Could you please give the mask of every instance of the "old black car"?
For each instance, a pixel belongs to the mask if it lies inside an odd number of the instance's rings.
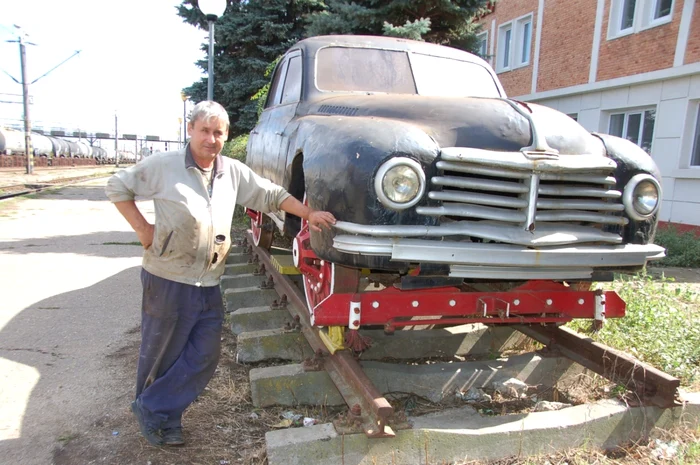
[[[665,250],[653,244],[661,195],[659,170],[643,150],[626,140],[603,134],[591,134],[569,117],[547,107],[508,99],[493,70],[484,60],[467,52],[433,44],[386,37],[327,36],[306,39],[291,47],[276,67],[263,113],[249,140],[247,164],[256,172],[275,181],[315,209],[330,210],[339,221],[331,232],[312,233],[295,217],[280,214],[270,217],[252,212],[254,237],[260,245],[269,246],[273,223],[285,234],[294,238],[294,258],[303,275],[309,310],[316,325],[341,325],[356,329],[361,324],[382,324],[391,329],[416,316],[500,317],[501,322],[523,321],[556,322],[582,316],[599,317],[606,309],[587,294],[586,281],[611,279],[613,271],[636,271],[650,260],[663,257]],[[580,305],[578,314],[537,293],[540,304],[527,311],[519,294],[539,292],[582,292],[571,301]],[[492,306],[480,286],[484,283],[504,283]],[[614,310],[610,296],[606,316],[621,316],[625,308]],[[368,289],[365,274],[373,284]]]

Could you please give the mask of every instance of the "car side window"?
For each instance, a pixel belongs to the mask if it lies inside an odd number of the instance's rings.
[[[296,102],[300,100],[301,83],[302,79],[301,60],[301,56],[294,56],[289,60],[281,103],[284,104]]]
[[[276,105],[280,103],[284,79],[287,70],[288,60],[286,60],[278,65],[275,71],[271,85],[268,93],[268,97],[266,102],[265,109]]]

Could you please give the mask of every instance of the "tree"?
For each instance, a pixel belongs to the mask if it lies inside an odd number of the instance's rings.
[[[214,81],[214,98],[228,110],[231,123],[230,138],[249,132],[257,123],[259,103],[266,97],[266,87],[269,83],[270,64],[277,60],[292,44],[305,37],[330,34],[355,34],[386,35],[427,41],[473,51],[476,45],[475,33],[477,29],[473,19],[486,11],[488,0],[229,0],[226,12],[217,22],[215,32]],[[178,13],[186,22],[204,29],[208,28],[206,19],[196,6],[198,0],[184,0],[178,8]],[[196,101],[205,100],[207,91],[207,77],[182,90]],[[203,43],[202,49],[206,58],[196,63],[205,71],[208,66],[206,55],[209,46]]]
[[[214,70],[214,98],[228,110],[231,123],[230,138],[249,132],[257,122],[257,102],[250,99],[270,80],[265,75],[266,68],[289,47],[302,38],[304,31],[304,15],[321,9],[317,0],[230,0],[225,14],[217,20],[215,31]],[[185,0],[178,8],[178,13],[186,22],[205,29],[209,28],[206,19],[196,6],[196,0]],[[183,91],[195,101],[206,100],[208,78],[204,77]],[[208,45],[203,43],[205,58],[196,64],[204,70],[209,66],[206,57]]]
[[[387,35],[431,42],[475,52],[476,42],[475,32],[479,29],[473,19],[487,12],[488,0],[355,0],[351,2],[344,0],[327,0],[321,11],[310,13],[307,18],[308,23],[307,32],[308,36],[331,34],[354,34]]]

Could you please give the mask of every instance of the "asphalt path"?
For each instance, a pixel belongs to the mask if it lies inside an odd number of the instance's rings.
[[[104,196],[105,177],[26,198],[11,199],[0,202],[0,464],[24,465],[51,464],[54,450],[70,439],[90,429],[100,420],[126,408],[132,395],[133,382],[126,379],[123,364],[114,359],[123,347],[133,347],[138,339],[140,292],[139,274],[142,250],[128,224]],[[139,204],[149,218],[153,214],[152,203]]]

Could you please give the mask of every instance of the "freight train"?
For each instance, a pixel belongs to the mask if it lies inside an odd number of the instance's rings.
[[[33,152],[37,164],[48,166],[60,164],[107,164],[115,162],[115,152],[113,148],[106,148],[91,145],[85,140],[71,140],[55,136],[46,135],[36,132],[32,132],[31,137]],[[0,155],[5,159],[3,165],[8,164],[8,160],[15,158],[14,163],[21,162],[20,157],[25,157],[25,141],[24,132],[0,126]],[[119,151],[119,161],[125,163],[136,163],[136,154],[130,151]],[[57,164],[54,160],[61,160]]]

